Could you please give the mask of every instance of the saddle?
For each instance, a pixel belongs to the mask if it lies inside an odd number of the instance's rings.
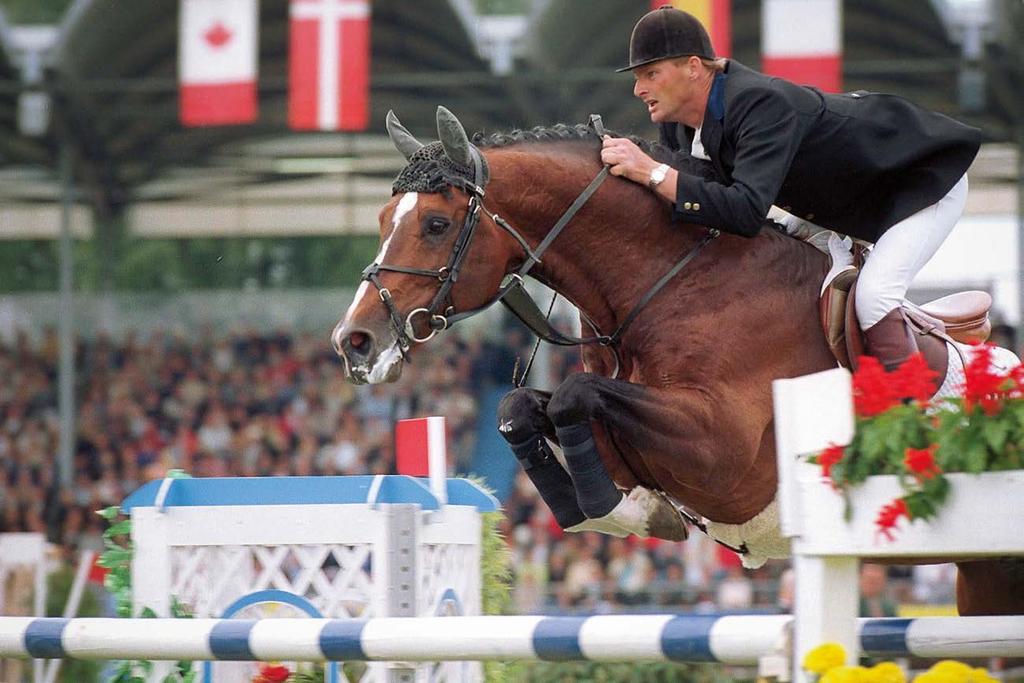
[[[939,372],[939,384],[946,375],[948,350],[946,343],[978,344],[987,340],[991,331],[989,312],[993,302],[988,292],[971,290],[952,294],[921,305],[905,302],[901,310],[904,319],[916,336],[919,347],[932,370]],[[840,365],[854,371],[857,367],[857,359],[865,353],[865,344],[856,313],[856,281],[860,270],[852,266],[840,272],[825,288],[819,300],[819,308],[822,327],[830,349]]]

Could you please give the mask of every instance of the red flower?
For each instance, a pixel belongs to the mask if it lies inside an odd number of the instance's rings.
[[[941,474],[941,469],[934,460],[933,452],[937,446],[933,445],[925,449],[916,449],[910,448],[906,449],[904,463],[908,470],[914,474],[920,479],[927,479],[939,474]]]
[[[875,522],[877,529],[877,533],[885,536],[888,541],[893,541],[895,537],[891,534],[901,516],[910,519],[910,515],[904,498],[899,498],[884,506],[879,512]]]
[[[1024,398],[1024,364],[1015,366],[1011,369],[1008,375],[1013,384],[1010,390],[1011,396],[1014,398]]]
[[[932,370],[921,353],[915,353],[906,360],[895,372],[890,375],[894,392],[899,398],[915,400],[922,404],[927,403],[937,390],[937,383],[938,373]]]
[[[965,368],[964,402],[967,412],[971,412],[975,405],[980,405],[983,411],[988,415],[994,415],[1002,408],[1001,400],[1007,396],[1006,384],[1010,376],[1004,376],[992,371],[992,355],[993,347],[989,344],[982,344],[973,349],[971,359]]]
[[[818,463],[821,465],[823,477],[829,478],[831,475],[830,471],[832,466],[842,460],[845,454],[845,447],[833,444],[830,444],[818,457]]]
[[[255,683],[284,683],[292,672],[285,666],[281,665],[261,663],[259,666],[259,674],[251,680]]]
[[[853,377],[853,392],[855,412],[859,417],[869,417],[877,415],[892,407],[898,403],[900,397],[896,394],[894,385],[890,377],[876,357],[861,356],[858,362],[858,368]]]

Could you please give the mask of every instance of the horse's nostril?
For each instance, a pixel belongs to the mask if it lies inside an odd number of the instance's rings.
[[[352,332],[347,339],[347,346],[354,351],[361,354],[365,354],[369,350],[370,342],[369,336],[367,334],[360,332]]]

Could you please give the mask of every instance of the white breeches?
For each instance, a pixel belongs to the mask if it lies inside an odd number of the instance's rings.
[[[902,305],[911,281],[931,258],[950,233],[962,214],[967,199],[968,181],[966,173],[942,199],[892,226],[879,238],[861,270],[856,289],[856,312],[862,329],[867,329],[879,321],[890,311]]]

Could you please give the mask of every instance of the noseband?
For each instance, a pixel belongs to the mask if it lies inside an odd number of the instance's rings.
[[[422,343],[459,321],[480,313],[500,301],[538,337],[550,343],[565,346],[596,343],[611,348],[618,358],[616,347],[626,329],[655,295],[720,232],[712,228],[668,271],[643,295],[613,332],[608,335],[597,334],[597,326],[587,319],[597,335],[590,337],[576,337],[565,335],[553,328],[525,288],[524,278],[571,220],[598,189],[610,173],[606,164],[566,210],[536,248],[532,249],[522,235],[506,221],[483,206],[486,163],[477,149],[471,146],[475,182],[465,178],[446,178],[450,184],[465,191],[469,197],[466,215],[445,266],[432,270],[373,262],[362,272],[362,280],[373,284],[387,310],[401,352],[405,360],[412,342]],[[506,274],[496,295],[481,307],[457,313],[450,297],[480,220],[481,211],[516,240],[526,254],[525,262],[515,271]],[[383,287],[378,276],[381,270],[434,278],[440,282],[440,286],[429,307],[416,308],[403,317],[387,288]],[[427,316],[430,333],[417,338],[413,323],[418,315]],[[605,135],[599,117],[593,116],[591,122],[599,135]]]

